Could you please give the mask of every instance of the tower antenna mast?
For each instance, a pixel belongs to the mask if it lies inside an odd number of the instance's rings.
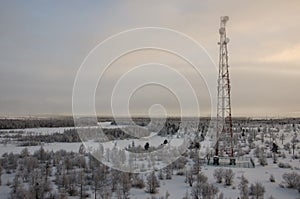
[[[216,120],[217,126],[216,130],[217,132],[217,140],[215,148],[215,153],[214,164],[219,164],[219,156],[222,156],[225,151],[230,158],[230,164],[235,164],[233,149],[233,135],[232,128],[231,105],[231,90],[229,72],[228,57],[228,53],[227,44],[229,43],[229,39],[226,35],[226,24],[229,19],[229,16],[222,16],[220,26],[219,32],[220,36],[220,41],[218,42],[219,48],[219,67],[218,80],[217,95],[218,93],[217,102],[217,122]]]

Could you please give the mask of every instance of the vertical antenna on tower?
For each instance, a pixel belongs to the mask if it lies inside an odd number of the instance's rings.
[[[216,127],[217,135],[217,140],[215,148],[215,153],[214,164],[219,164],[219,156],[222,156],[225,152],[230,158],[230,164],[235,164],[235,161],[233,151],[233,139],[232,124],[231,109],[230,88],[231,90],[230,83],[228,59],[228,53],[227,44],[229,43],[229,39],[226,35],[226,24],[229,19],[229,16],[221,16],[221,22],[219,32],[220,36],[220,40],[217,44],[220,46],[219,51],[219,64],[218,85],[217,92],[218,96],[217,107],[217,129]]]

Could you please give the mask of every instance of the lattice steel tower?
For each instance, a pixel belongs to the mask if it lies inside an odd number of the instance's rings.
[[[226,24],[229,19],[228,15],[221,17],[221,22],[219,32],[220,36],[220,40],[218,43],[219,47],[219,66],[218,83],[217,94],[218,92],[217,111],[217,140],[215,148],[215,158],[214,163],[219,165],[219,156],[223,156],[225,152],[230,158],[230,164],[235,164],[234,156],[233,151],[233,135],[232,128],[231,107],[231,103],[230,94],[231,90],[229,73],[228,56],[228,52],[227,45],[229,41],[226,35]]]

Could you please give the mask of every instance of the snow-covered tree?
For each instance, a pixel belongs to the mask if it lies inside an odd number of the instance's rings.
[[[284,139],[285,141],[285,136],[283,132],[280,136],[280,140],[281,140],[283,146]]]
[[[194,182],[194,177],[192,169],[188,169],[186,173],[186,183],[189,184],[189,185],[191,188]]]
[[[292,149],[292,153],[294,157],[295,154],[295,150],[297,142],[297,134],[295,133],[291,141]]]
[[[264,166],[268,165],[266,154],[264,148],[261,147],[259,151],[258,159],[260,164],[260,165]]]
[[[245,175],[242,175],[241,178],[240,184],[238,186],[239,192],[240,190],[240,195],[241,199],[249,199],[249,190],[248,185],[249,181],[243,176]]]
[[[205,176],[202,172],[198,174],[197,174],[196,178],[196,182],[201,184],[202,183],[206,183],[208,179],[206,175]]]
[[[294,172],[290,173],[284,173],[282,176],[283,179],[285,184],[289,187],[287,188],[297,188],[297,187],[300,183],[299,184],[300,180],[300,175],[298,173]]]
[[[141,189],[145,187],[145,185],[144,180],[138,175],[140,174],[132,174],[132,187],[133,187]]]
[[[164,180],[164,176],[163,169],[160,169],[158,175],[159,180]]]
[[[119,183],[120,183],[121,190],[122,195],[121,195],[123,199],[125,199],[129,198],[129,193],[131,186],[130,176],[129,173],[122,172],[124,173],[121,174],[121,178]]]
[[[122,177],[121,174],[121,172],[117,170],[112,169],[111,171],[110,169],[110,187],[112,192],[114,192],[116,189],[121,177]]]
[[[157,193],[159,185],[159,182],[156,176],[154,171],[150,173],[147,177],[146,186],[146,190],[147,192],[152,194]]]
[[[230,186],[232,184],[234,177],[235,174],[234,173],[232,169],[226,169],[226,171],[225,169],[223,173],[225,184],[225,185]]]
[[[204,183],[195,183],[192,188],[191,193],[193,199],[214,199],[215,197],[218,192],[218,188],[213,185],[206,182]]]
[[[0,187],[2,184],[1,178],[2,174],[2,166],[0,164]]]
[[[219,169],[215,169],[213,175],[217,182],[218,183],[222,183],[222,181],[224,173],[224,169],[222,168],[217,168]]]
[[[173,170],[172,165],[168,165],[165,169],[166,173],[166,178],[167,180],[171,180],[172,178],[172,174]]]
[[[255,184],[251,184],[250,189],[250,195],[251,195],[253,199],[262,199],[264,198],[265,188],[261,183],[257,182]]]
[[[94,193],[94,198],[97,198],[97,194],[99,190],[100,191],[100,195],[102,195],[102,197],[105,193],[105,189],[108,185],[109,181],[108,176],[108,172],[105,166],[100,164],[98,164],[98,166],[93,169],[92,173],[92,177]]]

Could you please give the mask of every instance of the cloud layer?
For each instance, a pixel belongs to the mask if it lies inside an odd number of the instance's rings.
[[[300,2],[296,0],[286,1],[271,0],[267,1],[192,1],[186,2],[177,0],[173,1],[135,1],[99,1],[95,2],[75,1],[1,1],[0,6],[0,81],[0,105],[1,115],[67,114],[71,114],[72,92],[73,85],[77,70],[87,53],[96,45],[111,35],[127,29],[139,27],[152,26],[171,28],[187,34],[203,45],[217,64],[218,58],[218,39],[219,17],[223,15],[229,15],[230,19],[227,30],[231,40],[229,44],[229,58],[232,83],[232,107],[234,116],[300,116],[300,94],[299,90],[300,80]],[[209,98],[203,82],[198,79],[185,63],[170,55],[159,52],[150,52],[146,51],[130,55],[113,64],[111,70],[105,75],[106,81],[115,82],[120,75],[135,63],[146,63],[158,57],[170,65],[182,71],[199,91],[197,95],[200,100],[204,116],[209,114]],[[168,108],[171,115],[178,115],[178,105],[170,95],[154,88],[147,88],[143,91],[139,90],[132,100],[132,112],[138,115],[147,113],[150,104],[155,102],[165,104],[170,101]],[[110,92],[110,88],[104,88],[100,86],[96,96],[97,100],[97,111],[103,115],[110,114],[109,100],[105,96]],[[146,97],[150,93],[157,98],[151,100]]]

